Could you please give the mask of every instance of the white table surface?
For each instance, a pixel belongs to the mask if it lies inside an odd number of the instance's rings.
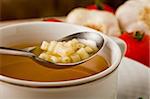
[[[138,62],[128,58],[124,57],[122,60],[122,61],[119,67],[118,82],[118,99],[139,99],[139,97],[144,97],[141,99],[150,99],[150,69],[142,64]]]

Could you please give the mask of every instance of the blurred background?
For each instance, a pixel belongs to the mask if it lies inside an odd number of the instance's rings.
[[[11,20],[21,19],[34,18],[52,17],[55,16],[63,16],[68,15],[66,14],[74,8],[77,7],[84,7],[91,4],[94,4],[95,0],[0,0],[0,21]],[[125,1],[127,0],[101,0],[103,1],[107,4],[114,8],[115,9]]]

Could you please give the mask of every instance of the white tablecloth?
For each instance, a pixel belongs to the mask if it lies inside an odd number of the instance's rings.
[[[139,97],[143,97],[141,99],[150,99],[150,69],[143,65],[139,63],[128,58],[123,58],[123,59],[119,67],[118,84],[118,99],[140,99]]]

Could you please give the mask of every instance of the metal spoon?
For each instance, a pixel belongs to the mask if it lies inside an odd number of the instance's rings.
[[[49,68],[58,68],[56,69],[67,68],[73,66],[75,66],[85,62],[89,60],[96,55],[96,53],[90,57],[81,61],[73,63],[65,63],[67,64],[61,63],[52,63],[42,59],[38,57],[38,55],[34,53],[34,49],[35,51],[36,47],[30,47],[23,50],[16,49],[3,47],[0,47],[0,54],[11,55],[15,56],[19,56],[28,57],[32,59],[39,64]],[[74,39],[72,38],[80,39],[91,40],[95,42],[96,42],[96,43],[98,50],[97,52],[103,47],[104,43],[104,39],[99,33],[91,32],[77,32],[79,33],[75,33],[71,35],[70,35],[56,41],[66,41]]]

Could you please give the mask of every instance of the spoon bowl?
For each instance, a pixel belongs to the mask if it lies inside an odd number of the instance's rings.
[[[77,32],[79,33],[75,33],[71,35],[68,35],[68,36],[61,38],[63,39],[56,40],[60,42],[64,41],[68,41],[71,40],[75,38],[75,39],[79,39],[90,40],[95,42],[98,49],[97,52],[88,58],[80,61],[79,62],[69,63],[55,63],[49,62],[43,59],[39,58],[37,54],[35,52],[34,54],[36,47],[32,47],[26,48],[22,50],[9,48],[4,47],[0,47],[0,54],[4,54],[17,56],[21,56],[28,57],[32,59],[37,63],[41,65],[49,68],[53,68],[58,69],[67,68],[81,64],[89,60],[94,57],[97,53],[104,45],[104,39],[99,33],[93,32]]]

